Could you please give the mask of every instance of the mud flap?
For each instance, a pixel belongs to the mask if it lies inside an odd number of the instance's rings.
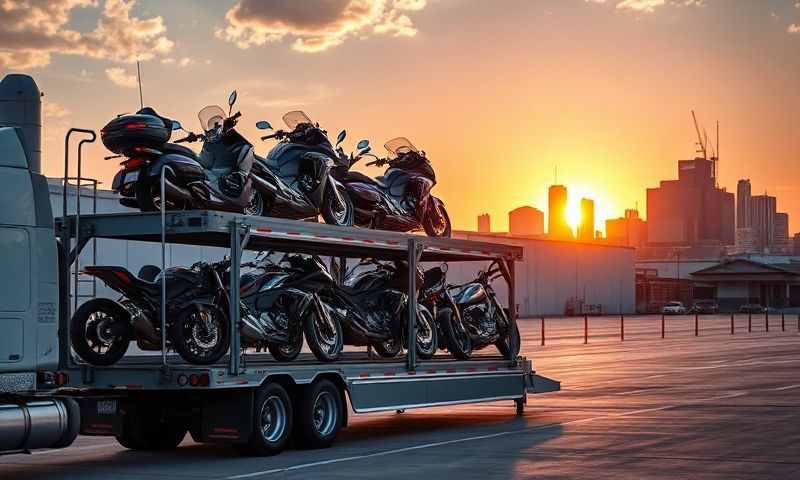
[[[204,396],[201,408],[201,415],[193,416],[191,430],[196,441],[205,442],[238,443],[246,442],[249,438],[252,430],[253,395],[254,390],[249,388],[244,390],[225,392],[207,392]]]

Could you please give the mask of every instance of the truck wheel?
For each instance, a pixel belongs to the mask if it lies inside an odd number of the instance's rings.
[[[140,416],[128,415],[123,423],[123,434],[115,436],[117,440],[123,447],[133,450],[171,450],[176,448],[183,440],[187,432],[187,428],[184,422],[178,419],[164,419],[154,418],[153,413]],[[156,414],[161,414],[156,408]]]
[[[281,385],[274,383],[269,383],[259,388],[255,395],[254,408],[252,415],[252,432],[247,443],[234,445],[240,452],[247,455],[264,456],[278,454],[285,448],[291,436],[293,425],[293,409],[289,396],[286,391]]]
[[[110,299],[99,298],[88,301],[79,307],[70,322],[70,337],[73,349],[85,361],[93,365],[103,366],[112,365],[118,361],[125,355],[132,337],[132,331],[129,314],[118,304]]]
[[[343,408],[341,392],[333,382],[327,379],[321,379],[308,386],[304,387],[302,394],[297,398],[296,421],[295,419],[296,437],[300,447],[312,449],[329,447],[335,439],[343,423]]]

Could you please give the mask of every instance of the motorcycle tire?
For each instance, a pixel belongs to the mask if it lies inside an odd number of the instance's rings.
[[[338,359],[343,349],[343,330],[340,323],[334,318],[329,316],[330,324],[326,324],[314,307],[308,309],[308,312],[303,320],[306,342],[314,355],[320,362],[332,362]]]
[[[452,230],[451,222],[448,213],[443,207],[440,211],[442,225],[437,225],[436,220],[429,214],[426,215],[423,221],[423,228],[427,235],[431,237],[450,238]]]
[[[375,351],[383,358],[394,358],[401,352],[402,348],[402,342],[393,338],[373,344]]]
[[[416,332],[416,347],[417,357],[421,359],[426,360],[433,358],[438,348],[438,336],[437,329],[432,314],[427,308],[422,305],[418,305]]]
[[[142,179],[144,180],[138,180],[134,188],[135,192],[135,197],[141,211],[144,212],[151,212],[160,210],[156,206],[152,195],[153,193],[153,185],[150,181]]]
[[[303,337],[302,333],[299,333],[292,343],[279,345],[273,343],[267,345],[267,349],[275,360],[282,362],[289,362],[294,360],[298,356],[301,351],[303,343]]]
[[[88,301],[79,307],[73,316],[70,323],[70,337],[73,349],[84,361],[97,366],[106,366],[114,364],[125,355],[133,335],[133,330],[130,324],[130,315],[117,303],[109,299],[97,298]],[[120,322],[125,324],[125,328],[115,336],[104,341],[99,338],[100,326],[96,323],[105,319],[113,323]]]
[[[325,222],[330,225],[347,226],[352,226],[354,218],[354,207],[350,198],[344,186],[336,186],[339,190],[339,195],[344,203],[344,211],[338,215],[336,212],[336,198],[333,194],[333,190],[329,187],[325,190],[321,207],[321,214]]]
[[[210,313],[212,317],[209,322],[214,329],[210,331],[201,331],[204,327],[203,320],[200,316],[201,311],[197,305],[192,305],[179,312],[172,329],[173,345],[178,354],[186,361],[193,364],[206,365],[215,363],[223,357],[230,347],[230,322],[226,313],[223,309],[215,306],[206,308],[206,312]],[[213,345],[204,345],[202,344],[213,342]]]
[[[514,322],[514,327],[509,331],[501,339],[497,341],[495,345],[503,357],[509,360],[513,360],[519,355],[521,347],[521,338],[517,322]],[[508,308],[504,308],[506,315],[506,319],[510,318]]]
[[[252,190],[250,199],[248,205],[246,205],[243,211],[244,214],[250,216],[264,216],[266,209],[266,201],[263,194],[254,188]]]
[[[462,360],[467,360],[471,358],[472,352],[472,341],[463,323],[453,314],[452,310],[448,308],[440,312],[440,323],[444,337],[444,342],[451,355],[457,359]]]

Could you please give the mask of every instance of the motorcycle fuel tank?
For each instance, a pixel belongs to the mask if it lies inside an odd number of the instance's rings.
[[[456,302],[461,305],[477,304],[486,300],[487,296],[485,289],[482,284],[476,283],[465,285],[454,297]]]

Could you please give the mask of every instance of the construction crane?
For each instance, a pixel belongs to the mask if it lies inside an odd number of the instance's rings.
[[[718,172],[719,150],[719,121],[717,121],[716,128],[716,146],[709,146],[708,141],[708,136],[705,128],[702,129],[702,133],[694,110],[691,111],[698,140],[696,153],[701,153],[703,159],[712,161],[712,175],[716,185],[718,188]],[[711,150],[711,157],[708,156],[709,147]]]

